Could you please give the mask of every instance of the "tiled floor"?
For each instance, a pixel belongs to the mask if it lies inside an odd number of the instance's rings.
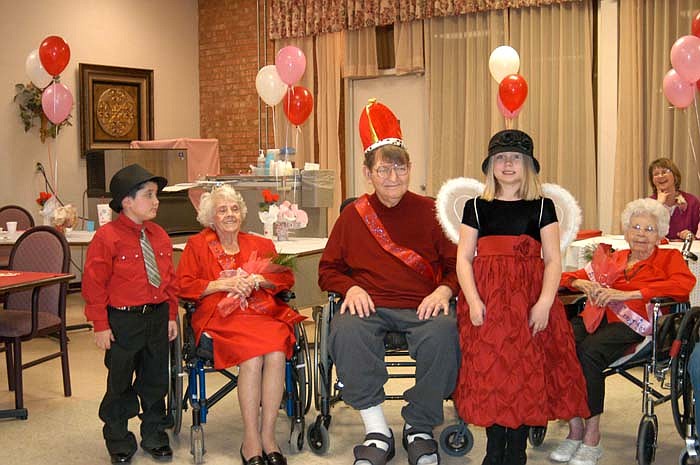
[[[101,438],[101,424],[97,416],[97,410],[104,388],[106,372],[102,363],[103,353],[95,347],[91,331],[77,331],[70,334],[70,357],[73,391],[73,397],[63,398],[59,361],[56,360],[25,370],[25,403],[29,410],[28,421],[0,420],[0,464],[33,465],[56,465],[110,463]],[[605,451],[599,465],[635,464],[636,433],[641,414],[641,390],[619,377],[612,377],[607,384],[606,412],[603,418],[603,445]],[[236,395],[232,394],[213,407],[205,427],[206,463],[212,465],[240,463],[239,453],[241,429]],[[334,407],[330,435],[330,450],[326,456],[316,456],[306,448],[300,453],[289,457],[289,464],[352,464],[352,446],[361,439],[363,431],[359,415],[343,404]],[[673,427],[670,405],[658,406],[659,424],[658,446],[655,463],[665,465],[676,464],[683,443]],[[566,433],[566,424],[552,421],[543,446],[529,450],[529,465],[552,464],[547,458],[549,452]],[[484,454],[485,436],[481,428],[472,428],[476,445],[466,457],[450,457],[443,454],[443,464],[480,464]],[[189,464],[193,461],[189,451],[189,431],[190,417],[185,413],[183,431],[171,440],[175,451],[174,464]],[[69,296],[69,323],[83,323],[81,296],[73,294]],[[13,406],[13,395],[6,390],[6,372],[2,362],[0,368],[0,409]],[[402,425],[400,414],[401,402],[386,402],[386,413],[392,427],[398,431]],[[289,422],[281,412],[278,424],[278,439],[284,451],[288,450]],[[51,340],[37,340],[25,345],[26,359],[57,343]],[[131,462],[136,465],[154,463],[152,459],[139,451]],[[407,457],[400,445],[391,464],[407,464]],[[446,425],[454,423],[456,419],[452,406],[446,402]],[[307,422],[314,421],[314,408],[307,416]],[[138,427],[135,421],[132,430],[138,432]]]

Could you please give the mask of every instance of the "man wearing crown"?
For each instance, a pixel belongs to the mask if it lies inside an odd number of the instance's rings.
[[[343,400],[360,412],[366,431],[365,441],[354,448],[355,465],[384,465],[395,453],[394,436],[385,419],[382,406],[385,399],[384,385],[388,378],[384,357],[384,336],[388,331],[405,333],[409,352],[417,364],[415,385],[403,393],[406,404],[402,410],[404,422],[402,437],[410,465],[439,464],[437,444],[433,437],[433,428],[443,422],[443,400],[453,392],[459,365],[458,336],[454,313],[449,302],[459,289],[455,268],[456,247],[444,234],[436,218],[434,200],[408,191],[411,165],[402,137],[399,121],[388,107],[371,99],[360,117],[359,128],[365,150],[363,172],[375,193],[364,195],[345,207],[334,226],[319,265],[319,285],[323,290],[337,292],[345,296],[339,311],[330,322],[329,349],[343,384]]]

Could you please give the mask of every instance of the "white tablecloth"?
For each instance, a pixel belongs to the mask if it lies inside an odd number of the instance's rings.
[[[582,268],[588,262],[584,256],[587,247],[600,243],[604,243],[611,244],[614,250],[628,249],[629,246],[622,235],[605,235],[574,242],[569,246],[563,258],[563,269],[566,271],[572,271]],[[700,305],[700,287],[697,283],[690,296],[691,305],[695,306]],[[691,262],[689,264],[689,268],[700,282],[700,262]],[[660,245],[661,248],[674,248],[680,251],[684,242],[671,242],[667,244]],[[692,245],[691,249],[696,255],[700,256],[700,241],[694,241]]]

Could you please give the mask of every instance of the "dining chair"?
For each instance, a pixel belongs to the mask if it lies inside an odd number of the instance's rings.
[[[62,369],[64,394],[67,397],[71,396],[71,389],[65,320],[66,316],[66,304],[67,282],[44,287],[40,290],[36,314],[32,309],[32,291],[20,291],[6,294],[4,309],[0,311],[0,342],[5,344],[6,361],[8,373],[8,389],[15,392],[15,409],[23,409],[23,370],[52,359],[60,357]],[[11,252],[9,266],[11,271],[28,271],[52,273],[68,273],[70,265],[70,248],[63,234],[54,228],[46,226],[37,226],[26,231],[18,238]],[[22,361],[22,343],[43,335],[58,334],[59,350],[55,352],[26,363]]]
[[[17,230],[27,230],[31,228],[35,225],[34,220],[30,212],[22,207],[14,205],[7,205],[0,208],[0,228],[5,228],[8,221],[17,221]],[[7,269],[9,262],[9,257],[12,246],[0,245],[0,269]]]

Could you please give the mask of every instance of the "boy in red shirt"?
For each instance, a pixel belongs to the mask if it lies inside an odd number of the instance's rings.
[[[128,420],[141,412],[141,447],[155,459],[166,461],[173,459],[166,430],[165,398],[168,388],[168,370],[169,342],[177,336],[177,302],[171,240],[163,228],[151,221],[156,215],[159,203],[157,195],[168,182],[165,178],[152,175],[137,163],[119,170],[109,184],[113,198],[109,206],[120,215],[113,221],[99,228],[88,248],[82,283],[86,318],[93,322],[96,346],[105,350],[105,364],[108,370],[107,389],[99,410],[100,419],[104,422],[103,433],[112,463],[129,463],[137,449],[135,435],[128,430]]]

